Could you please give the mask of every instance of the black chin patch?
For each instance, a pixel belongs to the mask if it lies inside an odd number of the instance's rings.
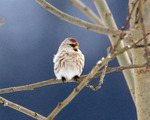
[[[77,52],[78,50],[79,49],[75,49],[73,50]]]

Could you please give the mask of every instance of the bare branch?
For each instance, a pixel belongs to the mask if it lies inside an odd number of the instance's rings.
[[[99,82],[99,84],[95,87],[95,91],[96,90],[100,89],[102,84],[103,84],[104,78],[106,74],[107,66],[108,68],[108,64],[109,63],[105,64],[104,69],[103,68],[101,76]],[[107,55],[111,54],[109,52],[111,47],[108,47],[107,50]],[[101,59],[100,63],[102,61]]]
[[[32,84],[22,86],[14,87],[7,88],[3,89],[0,89],[0,94],[14,92],[28,90],[33,90],[35,88],[44,86],[52,84],[62,83],[62,80],[60,80],[50,79],[50,80],[39,82]],[[72,82],[71,80],[70,82]]]
[[[51,79],[44,81],[31,84],[27,85],[19,86],[15,87],[11,87],[2,89],[0,89],[0,94],[9,93],[21,91],[30,90],[35,90],[33,89],[37,88],[49,85],[54,84],[58,84],[63,83],[63,81],[58,79]],[[77,82],[81,82],[81,80],[86,76],[81,76]],[[73,78],[72,80],[67,81],[69,80],[65,81],[68,83],[69,82],[74,82]]]
[[[9,93],[20,91],[31,90],[35,90],[33,89],[37,88],[53,84],[57,84],[64,83],[62,80],[58,79],[54,80],[56,79],[50,79],[45,81],[44,81],[31,84],[27,85],[20,86],[16,87],[12,87],[1,89],[0,90],[0,94]],[[80,76],[80,77],[77,81],[75,80],[74,79],[65,81],[65,83],[75,82],[79,83],[83,80],[82,79],[86,77],[88,75],[82,75],[84,76]],[[89,85],[85,86],[94,90],[94,87],[91,85]]]
[[[100,26],[103,26],[104,28],[104,25],[98,16],[89,8],[81,1],[79,0],[71,0],[71,3],[79,9],[88,17],[90,18],[88,19],[90,19],[95,23]]]
[[[93,0],[98,11],[100,15],[102,20],[103,20],[104,25],[105,25],[110,28],[118,29],[112,14],[106,2],[106,0]],[[134,86],[134,74],[133,70],[127,70],[123,71],[124,76],[126,80],[131,93],[132,99],[133,97],[133,101],[135,101],[134,94],[135,93],[134,90],[135,89]],[[129,57],[127,53],[128,52],[124,52],[124,53],[118,56],[117,57],[118,61],[120,65],[121,66],[125,66],[131,64],[131,62]],[[112,45],[116,45],[118,39],[119,39],[118,37],[109,35],[110,40]],[[123,48],[124,46],[124,45],[123,41],[119,41],[119,48]]]
[[[104,78],[106,74],[106,69],[107,71],[106,67],[107,69],[107,64],[105,64],[105,66],[103,70],[102,71],[101,77],[100,78],[99,83],[95,88],[95,90],[99,90],[97,89],[101,88],[102,83],[103,85]]]
[[[8,100],[7,100],[4,98],[0,96],[0,103],[4,105],[5,106],[7,106],[18,111],[23,113],[36,119],[41,120],[45,120],[47,119],[43,116],[39,114],[28,109],[24,107],[14,103]]]
[[[15,87],[11,87],[2,89],[0,89],[0,94],[15,92],[20,91],[31,90],[35,90],[33,89],[41,87],[54,84],[58,84],[63,83],[62,80],[54,79],[50,79],[45,81],[44,81],[31,84],[27,85],[19,86]],[[128,66],[123,66],[111,68],[109,67],[106,71],[106,73],[111,73],[117,71],[122,71],[128,69],[140,68],[146,66],[144,65],[126,65]],[[73,80],[68,80],[64,83],[66,83],[74,82],[81,83],[82,79],[85,79],[83,78],[87,77],[87,75],[83,75],[77,80],[79,81],[75,81],[72,79]],[[94,77],[96,78],[97,77],[101,75],[102,73],[102,71],[101,71],[97,73],[96,73]],[[87,87],[93,89],[91,90],[95,90],[95,87],[91,86],[92,85],[87,85]]]
[[[138,2],[138,0],[136,0],[136,1],[133,5],[131,12],[130,11],[128,18],[127,16],[127,21],[126,22],[122,28],[122,30],[125,30],[127,26],[128,25],[131,18],[131,16],[134,10],[136,5]]]
[[[61,11],[50,4],[44,0],[36,0],[37,2],[47,10],[55,15],[61,19],[71,23],[87,29],[101,34],[110,35],[114,34],[116,35],[120,34],[120,31],[118,30],[111,29],[103,27],[100,27],[96,25],[90,23],[75,17],[69,15]]]
[[[114,19],[110,10],[105,0],[93,0],[93,2],[94,2],[99,14],[100,14],[101,18],[106,26],[110,28],[114,27],[112,28],[117,29],[117,27],[115,23]]]

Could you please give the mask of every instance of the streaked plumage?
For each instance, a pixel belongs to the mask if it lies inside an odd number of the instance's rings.
[[[64,79],[69,80],[73,78],[78,76],[78,78],[81,74],[84,66],[84,56],[80,50],[78,49],[79,44],[76,39],[70,38],[66,38],[61,44],[58,50],[56,55],[55,55],[53,60],[54,64],[54,72],[58,80],[59,79]]]

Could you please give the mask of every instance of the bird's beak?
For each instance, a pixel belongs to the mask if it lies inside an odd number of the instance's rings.
[[[75,49],[79,49],[79,46],[77,45],[73,48]]]

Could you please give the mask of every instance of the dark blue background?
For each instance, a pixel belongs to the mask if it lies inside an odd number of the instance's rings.
[[[74,37],[79,41],[81,50],[84,54],[86,59],[85,66],[83,74],[88,74],[98,60],[107,55],[106,49],[110,44],[109,40],[106,36],[89,31],[61,20],[46,10],[33,0],[0,0],[0,20],[6,17],[6,22],[0,29],[0,89],[14,86],[18,86],[43,81],[48,79],[55,78],[53,71],[53,57],[62,41],[67,37]],[[75,98],[71,103],[67,106],[56,116],[55,120],[130,120],[136,120],[136,113],[134,105],[124,78],[121,72],[115,72],[107,75],[101,89],[95,92],[85,87]],[[63,101],[72,91],[77,85],[76,83],[67,83],[65,84],[59,84],[38,88],[32,91],[24,91],[6,94],[2,94],[3,97],[9,100],[41,114],[41,115],[48,116],[51,111],[56,107],[57,103]],[[125,0],[107,0],[108,3],[118,26],[120,28],[124,25],[128,11],[127,7],[129,2]],[[69,0],[47,0],[52,4],[63,11],[87,21],[92,22],[77,9],[71,5]],[[32,120],[34,119],[26,115],[8,107],[3,107],[0,103],[0,120]],[[93,11],[97,13],[92,0],[83,0],[84,3],[92,8]],[[117,60],[115,59],[108,64],[112,67],[118,66]],[[98,84],[99,77],[98,79],[93,79],[91,83],[95,85]]]

